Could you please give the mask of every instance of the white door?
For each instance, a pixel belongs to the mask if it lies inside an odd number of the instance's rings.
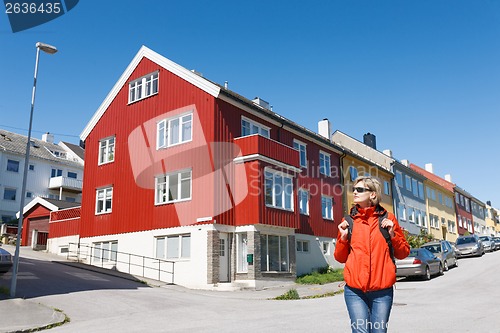
[[[229,246],[228,242],[229,238],[227,233],[220,233],[219,236],[220,242],[219,257],[220,255],[219,262],[219,282],[228,282],[230,281],[229,276]]]

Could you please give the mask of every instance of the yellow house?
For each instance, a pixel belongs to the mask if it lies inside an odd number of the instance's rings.
[[[394,160],[392,158],[376,149],[376,140],[375,135],[368,133],[363,136],[363,143],[338,130],[332,134],[331,139],[333,143],[343,148],[345,153],[341,158],[340,162],[342,170],[341,179],[343,179],[344,191],[343,199],[344,205],[344,212],[349,212],[353,204],[353,195],[352,191],[353,185],[353,181],[359,176],[369,175],[378,178],[382,187],[382,196],[381,205],[388,211],[394,213],[394,207],[391,183],[394,177],[391,167]]]
[[[488,235],[496,236],[500,234],[500,223],[497,223],[499,216],[497,210],[489,205],[489,201],[486,205],[486,214],[485,218],[486,226],[486,231]]]
[[[456,223],[456,217],[454,201],[454,184],[436,175],[432,171],[432,165],[429,164],[429,170],[423,169],[411,163],[411,168],[425,177],[424,183],[426,196],[427,223],[428,231],[437,239],[442,239],[454,242],[458,236],[458,229]]]

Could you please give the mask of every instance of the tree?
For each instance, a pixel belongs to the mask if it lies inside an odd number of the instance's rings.
[[[434,236],[428,232],[429,231],[425,229],[421,229],[419,235],[413,235],[408,233],[408,231],[404,230],[404,233],[407,240],[411,248],[418,248],[422,246],[424,244],[433,240],[434,240]]]

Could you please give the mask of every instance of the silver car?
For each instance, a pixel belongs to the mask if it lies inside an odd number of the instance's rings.
[[[11,268],[13,264],[12,261],[12,257],[10,253],[4,249],[2,248],[0,248],[0,274],[2,274],[8,272]]]
[[[421,247],[427,249],[435,255],[440,259],[444,269],[446,272],[450,267],[454,267],[458,266],[457,256],[453,247],[448,241],[444,240],[439,240],[437,241],[429,242],[422,245]]]
[[[410,253],[408,257],[404,259],[396,259],[396,268],[397,266],[396,275],[398,277],[402,277],[417,276],[421,277],[426,280],[430,280],[431,276],[436,274],[443,275],[443,266],[440,259],[428,250],[424,248],[415,248],[410,250]]]
[[[455,245],[457,250],[457,257],[476,256],[480,257],[485,254],[484,248],[482,242],[477,235],[472,234],[472,235],[463,236],[459,236],[456,241]]]
[[[494,241],[493,237],[489,236],[482,236],[478,238],[482,241],[483,245],[485,251],[492,252],[494,251],[496,246]]]

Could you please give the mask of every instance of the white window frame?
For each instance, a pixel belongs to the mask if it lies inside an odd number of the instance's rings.
[[[425,199],[424,188],[424,184],[422,182],[418,182],[418,197],[421,199]]]
[[[12,159],[7,159],[7,162],[6,171],[10,172],[19,173],[20,165],[20,161]],[[9,163],[12,162],[13,164],[17,164],[17,170],[9,170]]]
[[[157,150],[162,148],[166,148],[171,147],[190,142],[193,140],[193,113],[191,110],[190,112],[179,115],[161,120],[157,124],[157,140],[156,144]],[[176,136],[172,135],[173,131],[171,130],[173,129],[172,124],[178,120],[178,131]],[[184,138],[183,136],[185,127],[189,129],[189,138]]]
[[[333,215],[333,206],[334,204],[333,197],[322,195],[321,198],[321,207],[323,220],[324,219],[333,221],[334,220]],[[330,204],[328,207],[328,203]]]
[[[294,149],[298,150],[299,154],[300,167],[307,168],[308,163],[307,162],[307,144],[304,143],[298,140],[294,139],[293,141],[293,145]]]
[[[183,234],[167,235],[155,237],[155,258],[167,260],[189,260],[191,257],[191,238],[192,238],[190,233],[185,233]],[[169,239],[171,243],[175,241],[176,248],[174,252],[169,251]],[[161,239],[163,242],[163,249],[159,248],[159,242]]]
[[[306,190],[302,188],[300,188],[298,192],[299,210],[300,214],[305,215],[309,215],[309,199],[310,201],[309,191]],[[301,200],[304,199],[305,199],[305,203]],[[302,206],[305,205],[305,207]]]
[[[329,177],[331,176],[331,154],[328,153],[321,150],[319,152],[319,162],[320,160],[319,167],[319,173]]]
[[[8,201],[17,201],[17,190],[16,188],[8,187],[4,187],[3,200]],[[11,199],[5,197],[8,190],[14,192],[14,197],[15,198]]]
[[[141,100],[154,95],[158,94],[159,88],[159,71],[155,71],[137,79],[129,83],[128,103],[130,104]],[[138,91],[140,95],[138,98]],[[150,90],[148,92],[148,86]]]
[[[111,136],[100,140],[99,143],[99,148],[98,165],[101,165],[109,163],[114,162],[115,158],[115,148],[116,140],[115,136]]]
[[[95,210],[95,214],[98,215],[110,213],[112,212],[113,192],[113,187],[104,187],[106,188],[101,188],[96,190],[96,197],[95,204],[96,202]],[[99,202],[102,201],[102,205],[103,209],[99,211]],[[110,200],[110,206],[108,209],[106,206],[108,199]],[[102,198],[98,195],[103,192]]]
[[[265,126],[257,122],[246,117],[242,116],[241,119],[240,126],[241,124],[241,137],[257,134],[267,138],[270,138],[270,127]],[[244,133],[244,122],[247,122],[249,125],[249,133]],[[254,132],[254,128],[258,130],[258,132]]]
[[[289,240],[288,236],[281,235],[267,234],[261,234],[261,272],[275,272],[286,273],[290,272],[290,257]],[[271,253],[269,251],[269,237],[277,237],[278,243],[277,253],[273,253],[273,257],[277,254],[279,262],[278,270],[270,270]],[[282,266],[283,260],[285,263],[285,270]],[[282,253],[283,247],[286,252],[285,254]]]
[[[192,199],[192,169],[184,169],[172,172],[155,177],[155,205],[159,205],[175,203],[179,202],[188,201]],[[170,200],[169,198],[170,180],[176,178],[177,178],[177,198]],[[182,197],[182,187],[183,181],[189,181],[189,197]],[[186,173],[189,173],[189,177],[181,176]],[[163,182],[163,178],[165,178]]]
[[[396,182],[398,186],[402,188],[404,187],[403,180],[403,175],[401,171],[396,171]]]
[[[264,170],[264,197],[265,203],[267,207],[275,208],[290,211],[294,211],[294,185],[293,178],[291,175],[271,169],[266,167]],[[268,187],[267,187],[269,179],[273,180],[272,181],[271,193],[271,202],[268,202]],[[281,195],[281,205],[278,204],[277,200]],[[277,184],[277,180],[281,178],[282,181],[281,184]],[[290,191],[287,196],[287,186],[290,186]],[[289,184],[285,184],[285,179],[289,180]],[[288,208],[287,206],[287,198],[290,200]],[[277,190],[280,190],[280,193],[277,193]],[[280,186],[281,190],[276,187]]]
[[[247,232],[242,232],[240,233],[236,233],[237,249],[237,273],[247,273],[248,271],[248,264],[247,260],[248,250],[248,236]]]
[[[114,240],[112,241],[106,241],[93,243],[93,260],[99,262],[116,262],[117,258],[118,240]]]
[[[398,210],[397,208],[398,214],[398,219],[405,221],[406,219],[406,209],[403,203],[399,202],[398,205]]]
[[[297,240],[296,243],[296,248],[297,252],[304,253],[309,253],[309,241],[305,240]]]
[[[405,175],[405,186],[406,190],[411,191],[412,191],[412,180],[411,182],[412,178],[408,175]]]

